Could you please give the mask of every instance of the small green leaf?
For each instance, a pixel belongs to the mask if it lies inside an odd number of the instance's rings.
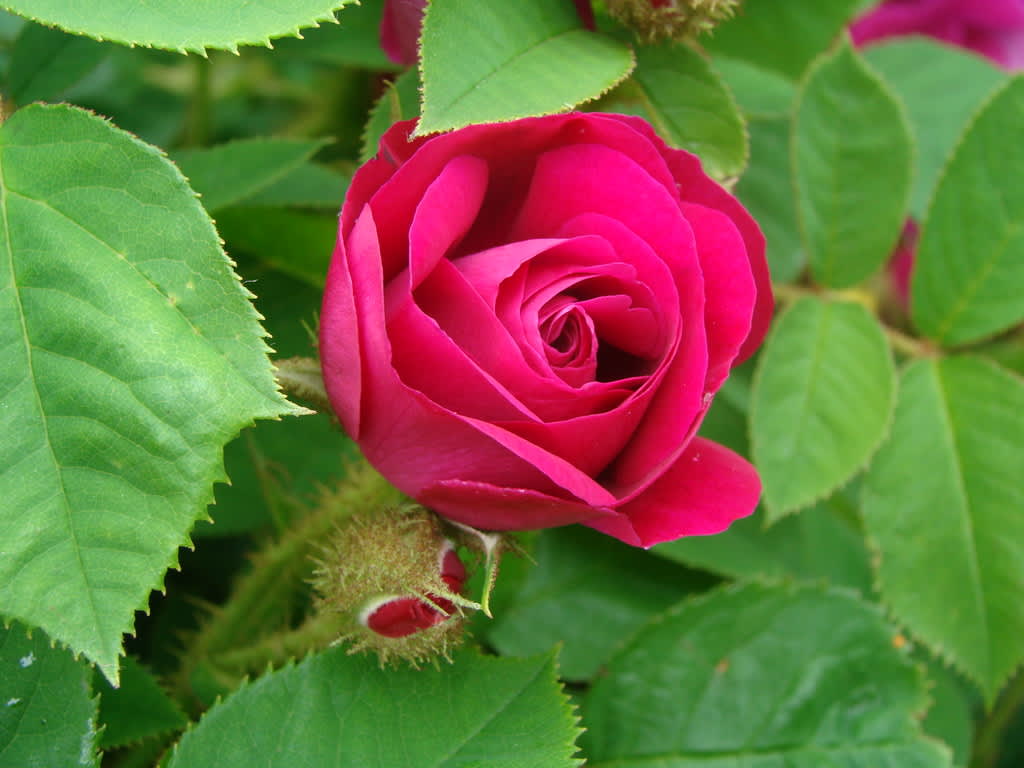
[[[952,670],[935,660],[929,658],[926,668],[930,685],[929,690],[930,705],[926,716],[922,723],[923,730],[931,736],[940,740],[952,750],[954,768],[966,768],[970,762],[975,729],[974,712],[977,698],[972,687],[957,676]]]
[[[485,625],[489,643],[502,654],[520,656],[546,651],[561,640],[560,669],[562,678],[583,681],[594,676],[619,644],[652,615],[666,609],[687,592],[708,587],[708,576],[689,571],[580,526],[542,531],[532,554],[537,564],[528,570],[525,582],[512,602],[504,606],[490,626]]]
[[[863,54],[870,65],[884,77],[905,104],[915,138],[916,154],[916,172],[910,208],[914,216],[923,217],[937,180],[970,118],[997,86],[1006,80],[1007,74],[981,56],[941,42],[916,37],[899,39],[868,47]]]
[[[13,114],[0,130],[0,392],[5,407],[0,410],[0,529],[8,533],[0,566],[0,613],[39,627],[98,664],[109,679],[116,679],[121,638],[188,540],[188,532],[212,497],[212,483],[223,479],[222,446],[256,418],[271,418],[294,410],[277,392],[257,315],[219,245],[214,228],[180,173],[157,151],[91,114],[71,107],[31,105]]]
[[[276,54],[348,67],[357,67],[369,70],[397,70],[401,68],[388,59],[380,45],[380,27],[384,0],[360,0],[358,4],[352,5],[338,15],[339,24],[326,24],[321,27],[302,31],[303,38],[283,38],[273,44]]]
[[[753,457],[764,484],[764,498],[769,524],[826,496],[863,468],[885,435],[895,401],[895,377],[890,350],[878,321],[860,304],[804,299],[795,302],[778,320],[761,355],[754,384],[751,419]]]
[[[764,69],[749,62],[724,56],[716,56],[711,63],[735,96],[736,100],[749,118],[769,119],[788,118],[791,111],[796,93],[796,84],[788,78],[770,70]]]
[[[277,209],[238,207],[222,210],[217,215],[218,226],[230,253],[242,252],[257,257],[285,274],[322,290],[325,281],[328,267],[337,235],[338,220],[335,212],[329,214]]]
[[[656,46],[642,46],[637,49],[637,67],[632,76],[643,94],[642,102],[651,122],[670,145],[690,151],[698,155],[709,174],[719,179],[740,175],[746,163],[748,150],[744,123],[734,99],[704,58],[688,47],[664,44]]]
[[[298,34],[300,29],[334,21],[333,12],[355,0],[262,0],[258,4],[245,0],[149,0],[143,4],[132,0],[106,0],[102,2],[70,3],[65,0],[2,0],[1,8],[45,24],[58,26],[69,32],[117,42],[189,52],[203,52],[208,48],[236,50],[238,45],[255,44],[268,45],[271,38]]]
[[[0,627],[0,764],[14,768],[37,766],[97,766],[97,703],[89,689],[90,671],[84,663],[75,660],[66,649],[54,647],[44,633],[37,630],[29,637],[24,626],[14,622],[9,628]]]
[[[547,0],[448,0],[428,5],[422,35],[423,114],[416,131],[420,135],[456,128],[473,123],[502,121],[560,112],[602,95],[627,76],[635,65],[630,47],[612,38],[583,29],[573,3]]]
[[[790,157],[790,121],[786,119],[758,120],[748,123],[751,147],[750,163],[735,189],[737,197],[746,205],[761,227],[767,240],[767,256],[773,279],[779,282],[790,282],[798,276],[806,260],[798,229]]]
[[[189,180],[192,187],[201,197],[205,208],[211,212],[244,202],[282,179],[306,163],[327,141],[258,138],[240,140],[207,149],[189,150],[176,153],[171,157]]]
[[[924,681],[910,658],[892,646],[895,633],[874,607],[839,589],[744,585],[686,600],[642,628],[608,665],[606,674],[597,680],[584,701],[584,748],[590,768],[703,768],[713,766],[733,768],[824,768],[948,768],[950,759],[941,747],[920,735],[915,717],[925,705]]]
[[[785,0],[745,0],[741,10],[730,20],[718,26],[712,34],[702,39],[702,45],[714,54],[729,56],[778,73],[792,80],[799,79],[810,61],[829,46],[854,13],[861,0]]]
[[[871,571],[868,553],[861,532],[850,518],[857,512],[841,493],[797,515],[786,517],[766,529],[764,517],[759,514],[734,522],[726,532],[708,537],[686,537],[657,546],[651,551],[675,561],[738,579],[777,578],[787,577],[811,581],[824,579],[832,585],[852,587],[865,595],[871,593]]]
[[[130,656],[121,658],[120,673],[120,688],[114,688],[104,679],[98,678],[95,685],[100,694],[99,716],[103,729],[99,744],[105,749],[123,746],[138,742],[144,739],[184,728],[188,719],[175,702],[171,700],[153,675]]]
[[[903,374],[891,436],[875,457],[864,483],[862,509],[867,532],[880,553],[879,578],[883,600],[891,607],[894,616],[939,654],[978,682],[989,703],[1024,657],[1019,637],[1024,636],[1024,493],[1024,383],[1015,376],[979,359],[957,358],[915,362]]]
[[[836,52],[821,59],[810,71],[798,96],[793,133],[792,154],[801,232],[815,279],[829,287],[842,288],[857,284],[878,269],[890,255],[903,226],[912,177],[912,138],[902,107],[880,79],[871,72],[846,41]]]
[[[59,30],[29,23],[24,26],[13,47],[8,73],[7,93],[17,105],[39,100],[55,101],[59,99],[63,93],[97,67],[107,54],[109,47],[91,39],[67,34]]]
[[[386,87],[385,91],[373,106],[364,130],[360,155],[360,162],[366,162],[377,153],[380,139],[383,135],[395,122],[419,117],[419,76],[415,70],[410,70],[402,74]]]
[[[967,131],[940,180],[931,203],[919,245],[911,290],[912,320],[923,333],[943,344],[954,345],[979,340],[1011,327],[1024,319],[1024,187],[1019,183],[1024,174],[1024,143],[1014,140],[1024,122],[1024,75],[1013,78],[984,106]]]
[[[325,166],[311,162],[307,162],[297,166],[244,200],[245,205],[255,207],[300,207],[324,209],[334,212],[340,210],[349,182],[349,178]]]
[[[193,768],[258,765],[267,768],[334,765],[373,768],[568,768],[579,765],[572,757],[578,732],[572,712],[557,682],[554,658],[501,659],[468,652],[458,655],[454,663],[416,670],[401,668],[381,669],[375,658],[349,655],[339,646],[306,659],[301,664],[268,674],[245,686],[209,711],[198,725],[184,736],[170,760],[169,768]]]

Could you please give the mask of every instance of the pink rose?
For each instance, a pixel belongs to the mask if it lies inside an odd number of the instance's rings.
[[[852,40],[859,46],[891,37],[917,34],[932,37],[973,51],[990,59],[1006,69],[1014,70],[1024,68],[1024,0],[886,0],[855,20],[851,27]]]
[[[761,489],[756,472],[742,457],[694,434],[730,368],[751,354],[765,335],[773,307],[762,234],[740,203],[706,175],[695,155],[669,148],[640,118],[602,114],[565,114],[471,127],[409,141],[412,122],[397,123],[382,138],[379,154],[356,172],[344,204],[323,303],[319,344],[327,392],[344,427],[379,471],[400,490],[451,519],[486,530],[534,529],[580,522],[635,545],[647,546],[686,535],[718,533],[754,509]]]

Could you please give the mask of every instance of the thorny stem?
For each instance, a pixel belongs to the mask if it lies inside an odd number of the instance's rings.
[[[972,753],[971,768],[993,768],[998,762],[1006,730],[1015,716],[1024,706],[1024,673],[1019,672],[999,698],[991,712],[981,723],[976,733]]]

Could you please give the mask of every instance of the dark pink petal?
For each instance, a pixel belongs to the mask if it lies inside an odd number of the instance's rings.
[[[446,542],[446,546],[442,549],[439,566],[442,579],[452,593],[460,594],[467,576],[467,572],[465,566],[450,542]]]
[[[380,30],[381,45],[390,60],[402,66],[411,66],[416,63],[418,56],[418,44],[427,0],[385,0]]]
[[[585,523],[589,526],[627,542],[645,547],[686,536],[715,534],[726,530],[733,521],[751,514],[756,507],[761,491],[761,485],[756,470],[743,458],[717,443],[699,437],[693,439],[679,459],[656,481],[637,497],[618,507],[619,516],[612,518],[599,518]]]
[[[431,595],[431,600],[444,609],[444,613],[438,611],[418,598],[412,597],[401,597],[388,600],[377,607],[364,618],[364,623],[369,629],[382,636],[392,638],[405,637],[445,621],[454,610],[454,606],[447,600]]]
[[[360,408],[363,373],[360,337],[360,317],[356,309],[354,294],[343,241],[339,238],[335,246],[327,276],[320,317],[320,350],[321,368],[333,409],[350,437],[356,441],[360,434]]]
[[[591,4],[591,0],[574,0],[578,13],[582,22],[585,27],[592,30],[596,29],[594,14]]]

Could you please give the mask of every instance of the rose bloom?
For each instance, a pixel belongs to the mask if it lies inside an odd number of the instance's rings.
[[[401,491],[452,520],[489,530],[527,530],[580,522],[634,545],[645,546],[687,535],[718,533],[754,509],[761,491],[758,476],[746,459],[694,433],[731,368],[751,354],[765,335],[773,307],[762,234],[739,202],[705,174],[694,154],[669,148],[641,118],[604,114],[567,114],[482,125],[409,141],[413,122],[398,123],[383,136],[378,155],[356,172],[345,201],[321,311],[320,349],[326,390],[342,423],[371,463]]]
[[[1024,0],[886,0],[859,17],[850,27],[854,42],[860,46],[876,41],[898,36],[915,35],[929,36],[973,51],[990,59],[1005,69],[1024,69]]]

